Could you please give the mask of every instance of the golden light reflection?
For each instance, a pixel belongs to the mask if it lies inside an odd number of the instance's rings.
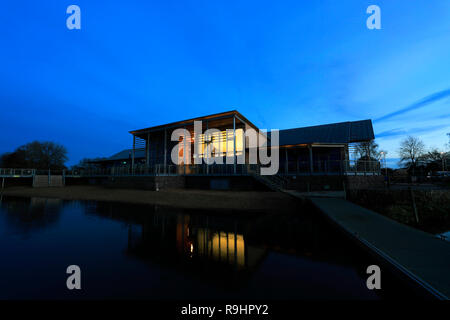
[[[239,267],[245,267],[245,244],[243,235],[223,232],[217,232],[211,233],[204,229],[198,229],[197,234],[198,253],[200,256],[211,257],[215,260],[229,263],[230,264],[235,264]]]

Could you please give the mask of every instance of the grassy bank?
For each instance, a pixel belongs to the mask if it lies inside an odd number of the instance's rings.
[[[412,196],[409,190],[353,190],[347,194],[348,200],[400,222],[434,234],[445,232],[450,230],[450,190],[415,190]],[[416,205],[419,221],[417,224],[415,216],[412,197],[413,197]]]
[[[240,210],[266,212],[289,212],[298,205],[298,201],[290,196],[280,193],[275,192],[247,191],[243,192],[239,191],[192,190],[180,189],[158,191],[154,191],[127,189],[110,189],[99,186],[67,186],[59,188],[42,188],[20,187],[8,188],[4,190],[4,196],[33,197],[55,198],[67,200],[88,200],[109,201],[131,203],[153,204],[194,209],[225,209]]]

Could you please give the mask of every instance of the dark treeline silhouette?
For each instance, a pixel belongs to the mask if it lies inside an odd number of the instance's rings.
[[[56,143],[45,141],[43,142],[35,141],[19,147],[13,152],[3,154],[0,158],[0,167],[7,168],[19,168],[42,169],[60,170],[65,168],[65,162],[68,160],[67,155],[67,151],[65,147]]]

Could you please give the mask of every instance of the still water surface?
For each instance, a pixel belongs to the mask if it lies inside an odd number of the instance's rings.
[[[387,273],[383,273],[382,291],[371,291],[366,288],[366,267],[377,262],[364,251],[320,219],[311,208],[301,207],[296,214],[268,214],[232,211],[203,211],[144,205],[136,205],[90,201],[67,201],[37,198],[25,199],[4,197],[0,204],[0,299],[135,298],[166,299],[251,298],[274,299],[371,299],[405,297],[411,294],[404,284]],[[82,274],[82,290],[69,291],[66,287],[66,267],[73,264],[80,266]]]

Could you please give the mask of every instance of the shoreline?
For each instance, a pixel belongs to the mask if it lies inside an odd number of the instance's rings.
[[[277,212],[291,212],[299,205],[299,201],[285,194],[277,192],[251,191],[228,191],[208,190],[186,189],[174,189],[158,191],[153,191],[134,189],[112,189],[99,186],[77,185],[75,186],[36,188],[28,187],[13,187],[4,189],[2,196],[55,198],[65,200],[86,200],[129,203],[140,204],[153,204],[158,205],[194,209],[224,209],[268,212],[272,213]]]

